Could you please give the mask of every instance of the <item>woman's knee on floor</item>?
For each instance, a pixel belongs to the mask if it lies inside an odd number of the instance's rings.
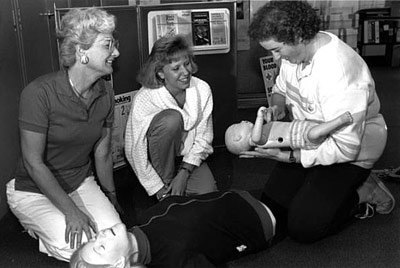
[[[327,236],[328,234],[330,220],[328,218],[325,213],[321,213],[315,209],[309,207],[305,207],[301,208],[297,207],[296,209],[289,209],[288,218],[288,235],[294,240],[304,243],[312,243],[317,241]]]

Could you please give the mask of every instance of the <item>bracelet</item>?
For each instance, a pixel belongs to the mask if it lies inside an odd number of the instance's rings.
[[[164,198],[168,196],[168,192],[164,192],[160,197],[157,195],[156,196],[158,201],[160,201],[164,199]],[[164,190],[164,187],[163,188]]]
[[[116,194],[116,190],[112,190],[112,191],[105,190],[104,193],[107,195],[112,194]]]
[[[156,193],[156,198],[160,201],[169,195],[169,193],[165,191],[168,189],[164,186],[163,187],[164,193],[160,196],[159,197]]]
[[[190,176],[191,173],[192,175],[192,169],[191,171],[188,167],[182,166],[181,165],[180,170],[186,170]]]
[[[160,201],[165,198],[168,194],[169,193],[164,193],[157,199]]]

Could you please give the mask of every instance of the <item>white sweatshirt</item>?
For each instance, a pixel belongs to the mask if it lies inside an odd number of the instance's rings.
[[[142,87],[133,99],[132,105],[126,128],[125,139],[125,150],[126,156],[141,183],[149,195],[155,194],[165,185],[149,162],[146,133],[151,122],[154,116],[165,109],[173,109],[179,111],[183,118],[185,134],[183,137],[181,154],[184,162],[197,166],[213,152],[212,142],[213,138],[212,111],[213,107],[212,93],[208,84],[204,81],[196,77],[192,77],[189,88],[186,89],[186,100],[182,110],[177,104],[174,98],[165,87],[154,89]]]
[[[301,149],[301,162],[304,167],[319,165],[329,165],[334,163],[351,162],[356,165],[366,168],[371,168],[381,155],[385,147],[387,134],[385,121],[380,113],[380,102],[375,90],[375,83],[365,62],[355,51],[331,33],[321,32],[330,36],[331,41],[319,49],[314,56],[310,64],[302,70],[300,65],[292,64],[286,60],[282,60],[282,65],[272,92],[286,96],[286,104],[291,111],[294,119],[303,120],[314,120],[318,122],[331,120],[348,110],[352,114],[354,122],[330,135],[321,145],[314,149],[308,150]]]

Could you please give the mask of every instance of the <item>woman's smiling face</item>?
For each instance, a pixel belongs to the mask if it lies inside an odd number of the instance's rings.
[[[114,61],[120,54],[118,48],[117,42],[111,34],[99,34],[91,47],[84,53],[88,56],[89,60],[86,66],[92,70],[93,72],[98,73],[99,77],[110,74],[114,71],[112,65]]]
[[[177,93],[186,89],[190,86],[190,82],[193,70],[188,54],[182,54],[163,67],[162,71],[157,74],[164,80],[164,84],[167,89],[171,92]]]

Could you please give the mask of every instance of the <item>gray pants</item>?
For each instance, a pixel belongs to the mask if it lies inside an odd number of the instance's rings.
[[[183,120],[181,115],[178,111],[171,109],[167,109],[157,114],[153,119],[147,131],[146,135],[148,143],[148,148],[149,160],[156,171],[163,181],[167,185],[173,180],[177,173],[177,170],[183,158],[179,156],[181,149],[182,138],[184,134]],[[192,195],[209,193],[217,190],[216,183],[213,175],[207,164],[204,162],[199,166],[194,169],[187,182],[186,195]]]

